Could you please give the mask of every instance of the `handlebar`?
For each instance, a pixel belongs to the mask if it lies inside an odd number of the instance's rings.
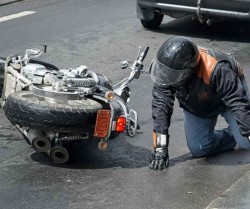
[[[149,48],[150,47],[146,46],[142,49],[140,48],[136,59],[131,67],[128,68],[131,69],[130,75],[121,81],[112,86],[118,89],[116,91],[118,92],[125,87],[134,79],[138,79],[140,77],[140,73],[144,71],[142,71],[143,67],[143,63],[142,63],[146,56],[148,52]]]
[[[36,58],[42,55],[42,54],[47,52],[47,45],[43,45],[43,50],[37,49],[26,49],[25,55],[23,56],[22,61],[25,61],[23,62],[28,63],[31,57],[32,58]]]
[[[144,50],[141,52],[140,58],[139,56],[139,61],[142,62],[145,58],[148,52],[149,48],[147,45],[145,48],[144,46]]]
[[[136,59],[131,67],[128,68],[131,69],[130,75],[121,81],[112,86],[114,87],[114,91],[116,94],[121,96],[124,90],[132,80],[137,79],[140,77],[140,73],[144,71],[142,71],[143,67],[143,63],[142,63],[146,56],[148,52],[149,48],[148,46],[147,46],[142,49],[140,48]]]

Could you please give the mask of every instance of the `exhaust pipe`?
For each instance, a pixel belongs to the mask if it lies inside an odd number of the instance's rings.
[[[27,137],[28,142],[32,145],[35,151],[40,152],[46,152],[50,150],[51,146],[51,142],[42,132],[42,131],[36,129],[32,129],[28,130],[28,131],[18,126],[17,125],[18,130],[25,136],[25,138]]]
[[[69,154],[66,148],[65,148],[61,145],[57,145],[53,147],[52,146],[51,141],[45,135],[42,131],[35,129],[31,129],[27,130],[17,125],[16,124],[17,129],[21,132],[29,144],[33,144],[32,145],[35,151],[39,152],[43,152],[47,154],[51,159],[54,163],[66,163],[69,159]]]
[[[50,152],[48,152],[49,156],[54,163],[61,163],[59,164],[66,163],[69,159],[69,154],[67,150],[67,149],[60,145],[56,145],[56,146],[51,148]]]
[[[35,151],[40,152],[48,152],[46,151],[50,150],[51,146],[51,141],[47,138],[42,136],[38,136],[34,138],[33,137],[32,144],[32,145]]]

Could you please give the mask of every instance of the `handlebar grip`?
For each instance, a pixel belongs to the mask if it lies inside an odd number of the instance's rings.
[[[149,48],[150,47],[146,46],[141,56],[141,60],[142,62],[145,58],[148,52]]]

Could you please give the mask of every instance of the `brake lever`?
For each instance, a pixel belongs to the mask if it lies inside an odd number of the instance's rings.
[[[137,62],[139,60],[141,52],[141,47],[139,47],[139,49],[136,60]]]
[[[145,46],[142,52],[141,51],[140,62],[143,62],[148,52],[149,48],[148,46]]]

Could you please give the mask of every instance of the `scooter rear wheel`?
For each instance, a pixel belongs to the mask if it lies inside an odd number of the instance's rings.
[[[22,91],[10,94],[7,99],[4,108],[5,114],[8,119],[15,125],[19,125],[24,127],[35,128],[41,130],[48,130],[62,132],[70,132],[74,131],[81,132],[85,132],[93,129],[95,124],[96,114],[98,110],[102,109],[102,105],[98,102],[94,100],[87,98],[80,100],[56,101],[48,101],[41,97],[36,96],[30,91]]]

